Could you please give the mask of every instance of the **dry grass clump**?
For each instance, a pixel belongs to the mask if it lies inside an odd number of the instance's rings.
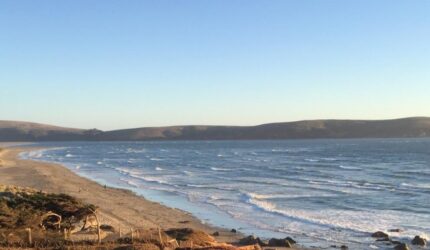
[[[43,192],[28,188],[0,185],[0,246],[15,247],[26,247],[30,245],[41,248],[45,248],[49,246],[55,248],[69,244],[65,239],[64,232],[68,232],[81,224],[84,219],[95,211],[96,207],[92,205],[86,204],[66,194],[52,194]]]
[[[70,229],[74,223],[77,223],[89,215],[95,210],[95,206],[82,203],[82,202],[66,194],[52,194],[43,192],[28,188],[21,188],[10,186],[0,186],[0,229],[16,229],[27,228],[38,229],[42,226],[44,217],[48,212],[54,213],[61,216],[61,224],[59,229],[62,228]]]
[[[211,246],[216,242],[214,238],[206,233],[202,231],[196,230],[189,228],[180,228],[176,229],[172,229],[165,231],[166,234],[171,237],[177,240],[180,246],[187,246],[194,247],[198,246],[202,247]]]
[[[260,250],[253,248],[237,248],[231,245],[217,242],[213,237],[202,231],[186,228],[163,230],[159,228],[142,228],[126,230],[117,229],[110,225],[100,223],[96,211],[96,207],[65,194],[54,194],[42,192],[34,189],[0,185],[0,249],[23,249],[27,248],[46,249],[81,249],[96,250],[111,249],[126,250],[130,249],[153,250],[175,249],[228,250]],[[94,228],[94,218],[97,222]]]

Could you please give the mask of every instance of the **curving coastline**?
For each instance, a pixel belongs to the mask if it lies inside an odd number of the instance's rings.
[[[152,228],[156,227],[167,228],[182,228],[187,227],[203,231],[209,234],[218,231],[220,235],[215,238],[220,242],[235,242],[244,236],[239,233],[233,233],[228,229],[219,228],[209,225],[203,223],[189,213],[147,200],[143,197],[137,195],[130,191],[116,188],[105,187],[93,181],[77,175],[63,166],[58,164],[39,162],[31,160],[24,160],[19,158],[19,154],[26,151],[39,150],[42,148],[28,147],[12,147],[8,148],[7,145],[0,145],[0,166],[0,183],[4,185],[10,185],[26,187],[53,193],[64,193],[75,197],[99,207],[102,220],[124,228]]]

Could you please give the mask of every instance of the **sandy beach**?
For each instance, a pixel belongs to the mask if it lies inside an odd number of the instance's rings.
[[[61,165],[27,160],[19,159],[19,154],[24,151],[39,149],[26,147],[16,148],[6,148],[0,149],[0,183],[6,185],[12,185],[32,188],[48,192],[68,194],[99,207],[101,222],[123,228],[155,228],[159,227],[164,229],[173,228],[182,228],[187,227],[204,231],[209,234],[218,231],[221,235],[215,238],[220,242],[234,242],[244,236],[239,233],[231,233],[229,229],[218,228],[204,224],[190,214],[180,210],[164,206],[158,203],[149,201],[127,190],[105,187],[95,182],[79,176],[69,170]]]

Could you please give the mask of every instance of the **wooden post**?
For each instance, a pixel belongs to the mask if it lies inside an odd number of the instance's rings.
[[[101,242],[101,238],[100,223],[98,217],[96,213],[97,212],[91,209],[90,210],[93,214],[96,220],[97,225],[97,229],[98,243],[99,245]]]
[[[161,230],[159,226],[158,228],[159,240],[162,247],[163,245],[163,241],[161,233]]]
[[[131,241],[133,244],[134,238],[134,233],[133,228],[130,228],[131,232]]]
[[[121,239],[122,236],[121,225],[119,225],[119,236]]]
[[[63,230],[63,235],[65,240],[67,240],[67,232],[65,227]]]
[[[29,246],[30,245],[32,245],[32,233],[31,228],[26,228],[28,239]]]
[[[101,242],[101,236],[100,225],[97,219],[97,230],[98,240],[98,244],[102,243]]]

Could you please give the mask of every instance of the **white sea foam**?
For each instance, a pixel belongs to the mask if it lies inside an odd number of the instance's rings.
[[[285,152],[296,153],[301,152],[305,152],[312,151],[308,148],[275,148],[270,151],[275,152],[281,152],[279,153]]]
[[[125,168],[116,168],[114,169],[123,174],[134,178],[148,182],[152,182],[160,184],[168,184],[167,178],[162,176],[158,176],[144,175],[141,171]]]
[[[139,187],[139,185],[135,182],[134,181],[122,178],[119,179],[124,182],[125,182],[129,185],[135,187]]]
[[[249,192],[251,193],[246,193],[246,195],[253,199],[264,200],[270,199],[283,198],[290,198],[299,197],[299,195],[295,195],[281,194],[261,194],[255,193]]]
[[[306,159],[305,160],[305,161],[312,162],[317,162],[320,160],[316,159],[308,158]]]
[[[158,171],[162,171],[164,169],[160,167],[155,167],[155,170]]]
[[[167,179],[163,177],[159,177],[155,176],[146,175],[130,174],[131,177],[142,180],[147,182],[151,182],[161,184],[168,184],[168,180]]]
[[[319,197],[331,197],[336,196],[335,194],[325,193],[316,191],[316,192],[311,193],[307,194],[266,194],[250,193],[246,193],[246,196],[248,196],[253,199],[263,200],[276,199],[285,199],[300,198]]]
[[[324,159],[322,160],[329,161],[337,161],[337,158],[330,157],[326,157],[321,159]]]
[[[68,147],[50,147],[52,148],[47,148],[43,149],[35,150],[30,151],[21,153],[19,156],[24,159],[38,159],[46,157],[46,158],[50,158],[49,152],[63,150],[70,148]]]
[[[186,186],[191,187],[201,188],[205,188],[210,187],[208,185],[204,185],[194,184],[186,184]]]
[[[66,154],[65,157],[70,158],[75,156],[73,155],[69,153],[70,154]]]
[[[350,166],[339,165],[339,168],[347,170],[361,170],[362,168]]]
[[[211,167],[210,169],[214,171],[231,171],[231,169],[222,168],[216,167]]]
[[[250,196],[246,199],[248,203],[264,211],[277,214],[304,223],[309,223],[324,227],[355,231],[357,232],[368,233],[376,231],[382,228],[392,228],[394,222],[401,220],[403,215],[400,213],[385,211],[381,212],[377,211],[362,211],[340,210],[329,209],[321,210],[303,210],[279,208],[273,203],[263,200],[258,199],[255,197]]]
[[[288,152],[286,150],[280,149],[273,149],[270,151],[275,152]]]
[[[193,172],[185,170],[181,171],[186,175],[188,176],[192,176],[195,174]]]
[[[146,152],[146,149],[142,148],[140,149],[132,148],[128,148],[126,151],[126,153],[142,153]]]
[[[30,158],[41,158],[44,154],[45,151],[43,150],[38,150],[36,151],[31,151],[26,154],[27,157]]]
[[[416,188],[423,189],[430,189],[430,184],[426,184],[416,183],[413,184],[409,183],[401,183],[401,186]]]
[[[116,167],[118,168],[114,168],[114,169],[122,174],[131,176],[132,175],[138,175],[142,173],[141,171],[133,169],[131,169],[124,167]]]
[[[163,159],[159,158],[158,158],[153,157],[149,159],[152,161],[163,161]]]

